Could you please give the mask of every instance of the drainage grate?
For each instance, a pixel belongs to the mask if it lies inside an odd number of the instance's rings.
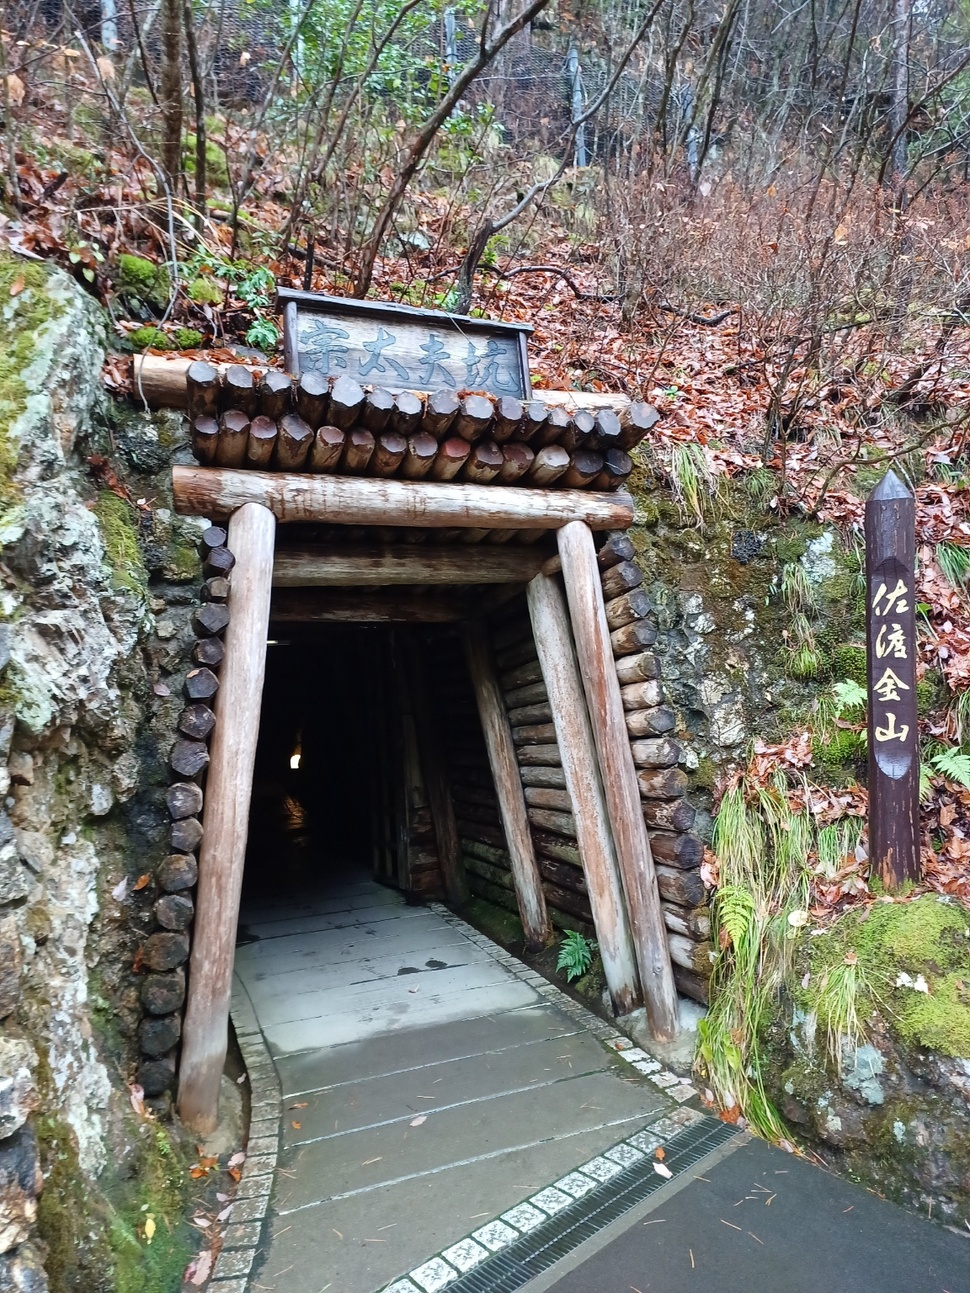
[[[664,1185],[667,1180],[653,1170],[653,1159],[648,1159],[631,1166],[503,1250],[448,1285],[449,1293],[513,1293]],[[736,1128],[706,1117],[665,1143],[665,1163],[677,1177],[682,1171],[693,1166],[712,1150],[738,1135]]]

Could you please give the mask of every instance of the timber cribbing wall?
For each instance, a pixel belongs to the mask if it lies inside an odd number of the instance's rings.
[[[657,637],[640,571],[632,561],[618,561],[601,571],[606,609],[645,817],[653,853],[675,979],[681,993],[706,1003],[711,963],[710,925],[700,868],[704,845],[691,833],[695,812],[686,799],[687,777],[678,766],[684,752],[672,735],[677,720],[665,705],[658,658],[649,648]],[[491,645],[515,743],[537,861],[552,923],[596,937],[571,804],[524,598],[519,597],[488,623]],[[464,866],[471,892],[511,911],[517,910],[509,858],[487,756],[467,675],[456,662],[453,671],[439,674],[439,700],[449,717],[448,756]],[[610,560],[604,548],[600,566]]]

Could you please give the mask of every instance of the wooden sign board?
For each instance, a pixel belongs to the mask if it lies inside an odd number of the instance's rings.
[[[287,370],[296,378],[309,370],[327,377],[347,376],[365,385],[379,386],[393,393],[408,390],[484,391],[496,396],[508,395],[521,399],[532,398],[527,349],[528,325],[504,323],[391,304],[333,297],[281,287],[277,295],[284,314],[284,353]]]
[[[915,498],[893,471],[888,471],[867,501],[865,514],[867,607],[869,849],[871,870],[888,888],[896,888],[907,880],[917,880],[920,874],[919,779],[915,603]]]

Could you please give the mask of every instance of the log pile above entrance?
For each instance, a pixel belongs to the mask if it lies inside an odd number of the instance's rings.
[[[328,379],[310,370],[295,382],[275,369],[255,380],[252,369],[232,364],[224,371],[198,360],[186,370],[187,401],[194,457],[203,466],[281,472],[303,472],[432,481],[612,491],[623,485],[633,468],[629,452],[642,440],[658,416],[648,404],[633,403],[618,413],[610,409],[565,411],[560,405],[530,399],[443,390],[426,394],[365,388],[349,376]]]

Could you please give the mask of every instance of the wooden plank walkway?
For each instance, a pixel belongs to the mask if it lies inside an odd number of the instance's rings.
[[[298,902],[259,903],[244,910],[236,966],[238,984],[249,996],[278,1071],[283,1090],[283,1141],[266,1236],[249,1287],[300,1293],[373,1293],[676,1106],[657,1089],[630,1081],[630,1071],[600,1039],[611,1031],[473,930],[442,911],[413,906],[362,873]]]

